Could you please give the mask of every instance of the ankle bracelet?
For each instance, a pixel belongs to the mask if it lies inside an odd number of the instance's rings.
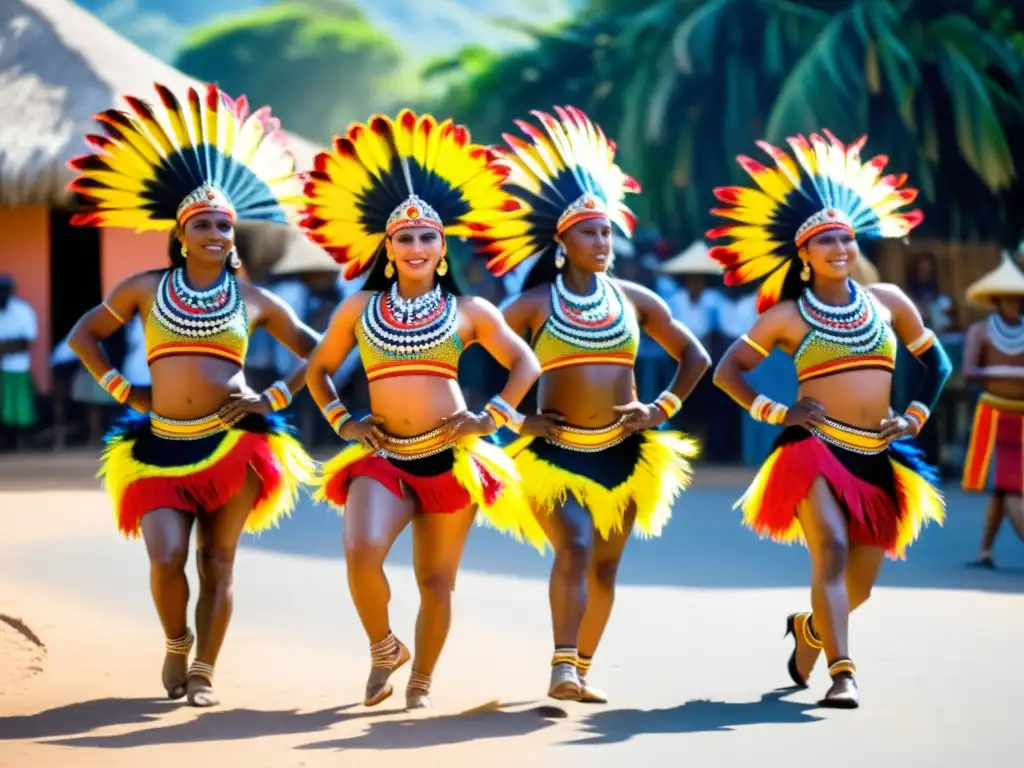
[[[574,647],[557,647],[552,656],[551,665],[556,666],[560,664],[569,664],[577,666],[579,658],[577,649]]]
[[[214,670],[214,666],[194,659],[188,670],[188,678],[197,677],[205,680],[212,685]]]
[[[194,635],[190,629],[187,627],[185,632],[180,638],[165,638],[165,645],[168,653],[187,656],[191,650],[194,640]]]
[[[410,675],[407,687],[407,692],[416,692],[424,694],[428,694],[431,686],[432,678],[430,675],[426,675],[413,670]]]
[[[811,623],[813,614],[807,614],[803,627],[803,638],[805,643],[811,648],[817,650],[823,649],[823,643],[821,639],[815,632]]]
[[[371,666],[381,668],[389,668],[393,666],[399,654],[399,642],[397,638],[394,634],[389,632],[388,636],[382,640],[370,645],[371,658]]]
[[[829,669],[830,676],[834,677],[840,674],[846,673],[856,677],[856,668],[852,660],[845,658],[841,658],[830,664]]]

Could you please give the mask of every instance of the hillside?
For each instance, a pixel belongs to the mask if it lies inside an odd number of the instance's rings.
[[[391,36],[414,57],[419,58],[454,52],[465,45],[474,43],[495,49],[502,49],[522,43],[524,37],[495,20],[510,18],[530,24],[544,25],[564,19],[583,0],[520,0],[512,4],[499,0],[340,0],[360,7],[365,15]],[[229,15],[270,4],[274,0],[219,0],[215,4],[205,0],[75,0],[79,5],[93,13],[118,32],[168,62],[172,60],[182,38],[189,28]]]

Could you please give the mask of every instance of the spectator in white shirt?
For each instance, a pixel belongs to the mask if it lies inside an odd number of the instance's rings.
[[[35,426],[38,420],[36,404],[36,390],[32,379],[30,347],[37,339],[38,330],[36,313],[30,305],[16,295],[13,277],[0,274],[0,447],[23,448],[27,431]]]

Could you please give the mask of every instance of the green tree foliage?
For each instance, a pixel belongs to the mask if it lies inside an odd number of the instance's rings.
[[[536,47],[500,57],[473,54],[433,69],[430,73],[461,71],[465,81],[451,89],[451,104],[463,120],[484,127],[488,139],[525,110],[569,102],[589,111],[619,143],[622,166],[640,179],[646,191],[636,206],[639,214],[680,239],[696,238],[711,223],[712,187],[745,180],[734,159],[737,153],[758,153],[753,142],[762,137],[778,143],[793,133],[829,129],[850,140],[868,132],[868,152],[889,154],[892,169],[911,173],[911,183],[921,188],[927,230],[942,236],[1019,238],[1024,140],[1021,32],[1024,28],[1024,8],[1004,0],[961,0],[588,0],[575,25],[535,34]]]
[[[233,95],[245,94],[253,106],[269,104],[286,129],[315,141],[328,142],[333,134],[341,133],[350,121],[363,120],[373,111],[390,109],[393,100],[402,98],[397,74],[401,65],[400,51],[392,41],[369,24],[356,6],[337,1],[327,4],[285,3],[219,21],[190,34],[174,63],[179,69],[202,80],[214,82]]]

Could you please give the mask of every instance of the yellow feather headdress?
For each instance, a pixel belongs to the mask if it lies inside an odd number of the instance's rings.
[[[322,246],[339,263],[345,265],[345,278],[350,280],[366,271],[383,248],[385,239],[404,227],[431,226],[445,235],[489,242],[492,228],[519,206],[515,199],[501,188],[504,172],[490,165],[491,155],[489,148],[472,143],[468,129],[448,119],[440,122],[428,114],[418,116],[406,108],[393,120],[385,115],[375,115],[366,123],[352,123],[343,137],[335,137],[332,150],[317,154],[314,170],[307,174],[305,190],[305,215],[300,222],[310,240]]]
[[[637,219],[624,202],[626,193],[640,192],[639,182],[624,173],[614,161],[616,146],[591,119],[576,107],[555,107],[556,118],[541,111],[532,111],[544,130],[520,120],[514,122],[530,141],[508,134],[502,135],[509,148],[497,148],[493,165],[508,175],[503,187],[520,200],[521,207],[514,216],[503,222],[494,232],[494,242],[484,250],[489,253],[488,269],[499,277],[529,258],[554,249],[557,237],[578,222],[590,218],[607,217],[628,236],[632,234]]]
[[[757,189],[733,186],[714,189],[715,196],[729,207],[712,208],[711,213],[738,223],[707,231],[708,239],[732,238],[730,245],[712,247],[708,254],[725,268],[724,283],[733,286],[764,280],[758,291],[757,312],[763,312],[778,302],[789,270],[798,268],[798,249],[819,233],[837,228],[868,237],[903,238],[924,219],[921,210],[897,211],[917,198],[917,189],[903,188],[907,175],[881,175],[889,158],[880,155],[862,163],[859,152],[866,142],[866,135],[847,147],[826,129],[823,136],[811,133],[809,140],[801,135],[786,139],[797,161],[781,149],[761,140],[756,144],[776,161],[773,169],[741,155],[737,161],[756,183]]]
[[[165,85],[154,84],[165,114],[161,115],[141,98],[124,96],[131,113],[112,109],[94,116],[106,135],[86,135],[86,142],[97,151],[71,160],[69,165],[80,174],[69,186],[82,200],[81,210],[71,218],[74,225],[131,228],[138,230],[170,230],[201,211],[214,210],[225,212],[235,220],[260,220],[287,223],[289,210],[301,202],[302,182],[295,174],[295,162],[278,122],[267,106],[250,113],[244,95],[236,101],[214,85],[207,86],[204,100],[192,87],[188,90],[185,107]]]

